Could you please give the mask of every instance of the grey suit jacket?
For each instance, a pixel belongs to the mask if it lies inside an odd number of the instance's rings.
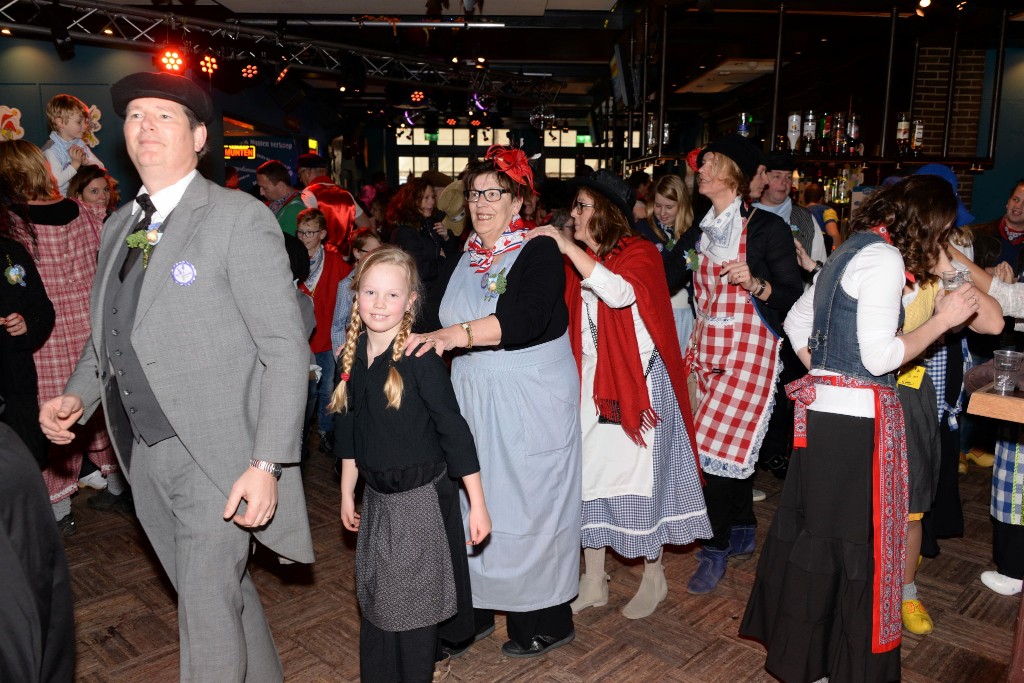
[[[168,219],[163,237],[152,253],[140,292],[131,339],[149,384],[175,432],[196,463],[226,497],[253,457],[286,464],[299,462],[300,435],[307,390],[309,352],[279,226],[268,208],[244,192],[224,189],[197,175]],[[83,397],[86,421],[101,402],[107,414],[123,407],[109,404],[109,373],[102,310],[106,285],[122,243],[133,224],[130,203],[112,215],[104,226],[91,302],[92,335],[65,390]],[[279,483],[279,504],[273,521],[255,537],[282,556],[300,562],[313,562],[313,552],[299,467],[286,467]],[[171,268],[184,261],[195,269],[195,279],[187,286],[175,281]],[[123,466],[131,454],[117,453]]]

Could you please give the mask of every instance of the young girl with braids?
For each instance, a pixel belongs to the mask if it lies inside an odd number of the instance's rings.
[[[465,545],[478,545],[490,534],[491,524],[485,503],[474,439],[461,413],[443,360],[434,353],[407,357],[402,354],[418,309],[420,284],[413,258],[399,248],[384,246],[363,258],[355,274],[353,288],[356,294],[330,410],[340,414],[335,423],[335,456],[342,459],[341,520],[346,529],[358,533],[356,556],[356,591],[361,609],[360,660],[361,681],[430,681],[440,649],[438,637],[457,642],[473,636],[474,623]],[[469,499],[469,543],[465,539],[456,478],[461,478]],[[355,512],[354,489],[359,476],[366,484],[361,515]]]

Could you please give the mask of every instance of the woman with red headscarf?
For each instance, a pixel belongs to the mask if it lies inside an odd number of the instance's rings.
[[[524,241],[528,232],[519,216],[524,196],[533,192],[532,172],[522,150],[495,146],[483,160],[471,162],[465,172],[466,199],[474,230],[463,255],[453,261],[438,280],[440,329],[424,335],[410,335],[407,349],[420,352],[457,350],[452,365],[452,381],[462,412],[475,436],[486,499],[493,502],[492,535],[484,544],[470,548],[469,564],[476,628],[461,638],[441,630],[453,657],[494,630],[494,610],[506,611],[509,640],[501,650],[509,657],[533,657],[570,642],[575,636],[570,602],[578,593],[581,504],[581,469],[580,386],[567,332],[569,313],[563,297],[565,274],[563,258],[553,240]]]

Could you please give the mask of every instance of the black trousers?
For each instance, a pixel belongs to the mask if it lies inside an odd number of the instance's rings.
[[[360,619],[360,678],[363,683],[424,683],[432,680],[438,648],[437,625],[399,632],[383,631],[364,618]]]
[[[753,478],[738,479],[705,473],[703,475],[705,480],[704,495],[707,510],[714,538],[701,541],[701,546],[716,550],[726,550],[729,546],[732,526],[756,526],[752,500]]]
[[[523,647],[528,647],[535,636],[553,637],[560,640],[574,630],[573,617],[569,601],[555,606],[524,612],[508,612],[506,616],[506,625],[509,637]],[[481,633],[494,625],[494,610],[484,609],[473,609],[477,633]]]
[[[999,573],[1005,576],[1015,579],[1024,579],[1024,526],[1009,524],[993,519],[993,558]]]

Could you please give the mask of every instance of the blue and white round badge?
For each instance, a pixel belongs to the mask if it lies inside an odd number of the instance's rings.
[[[176,283],[182,286],[186,286],[190,285],[195,281],[197,273],[195,266],[187,261],[180,261],[172,266],[172,277]]]

